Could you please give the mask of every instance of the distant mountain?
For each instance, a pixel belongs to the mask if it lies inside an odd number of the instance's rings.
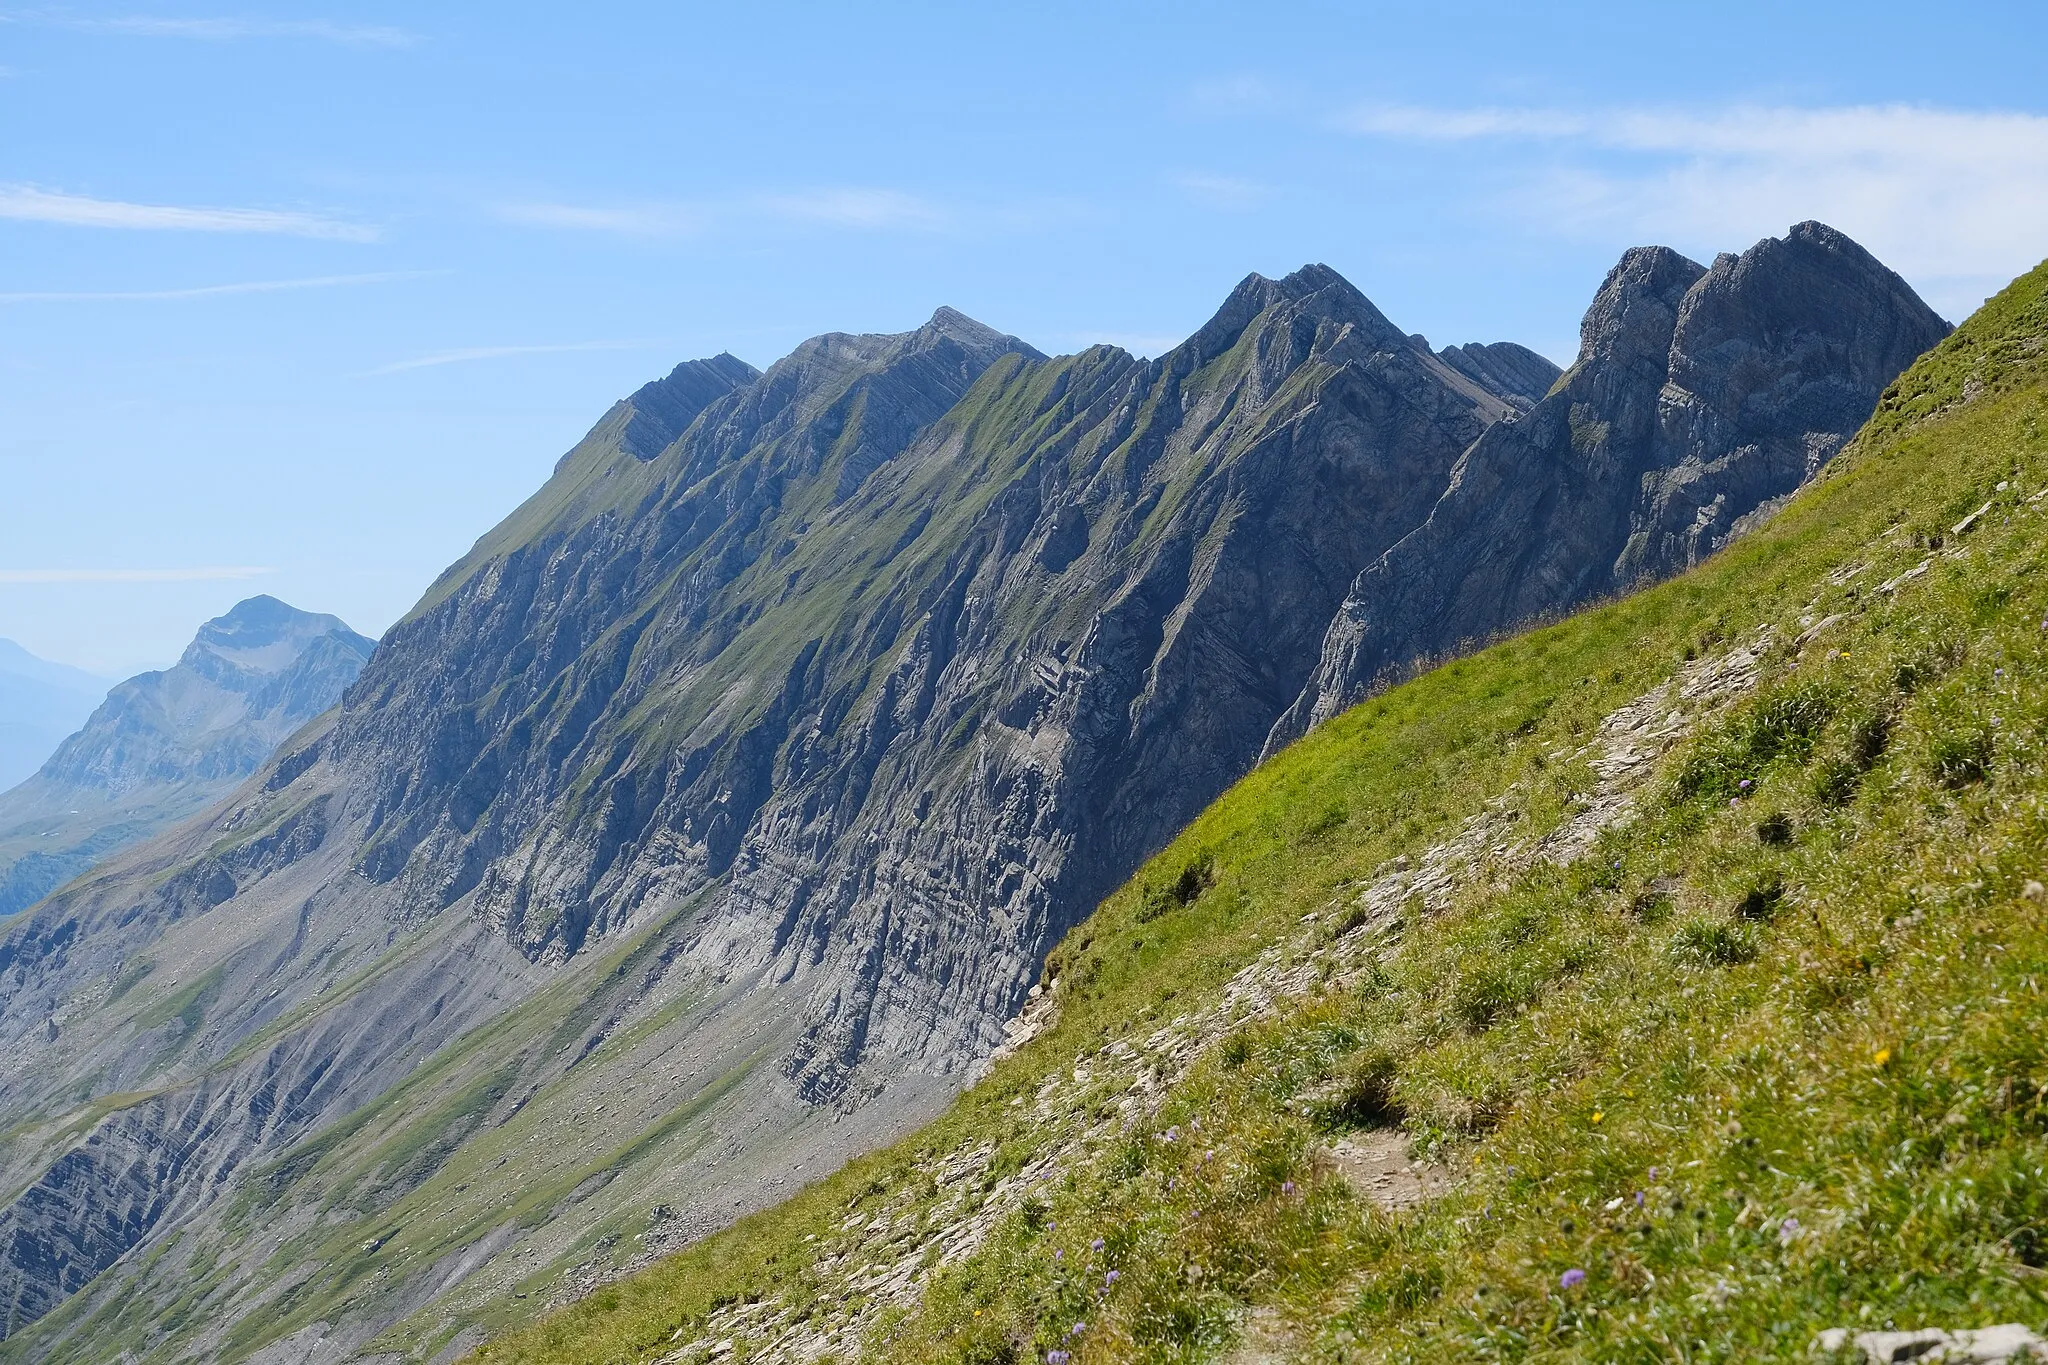
[[[432,1359],[468,1330],[542,1304],[592,1267],[714,1228],[938,1109],[990,1053],[1059,938],[1257,760],[1276,727],[1407,666],[1398,641],[1431,653],[1688,563],[1756,519],[1839,447],[1906,363],[1947,330],[1893,274],[1818,227],[1704,268],[1631,252],[1587,319],[1588,348],[1568,374],[1519,346],[1429,347],[1327,266],[1245,279],[1188,341],[1152,361],[1106,346],[1052,358],[947,308],[906,334],[817,336],[762,373],[728,356],[688,363],[613,406],[535,494],[438,579],[344,695],[215,809],[54,894],[0,930],[1,1296],[18,1359]],[[108,725],[119,746],[67,745],[52,769],[77,782],[166,761],[155,733]]]
[[[41,659],[11,640],[0,638],[0,791],[31,775],[66,736],[76,730],[106,693],[111,680],[71,667]]]
[[[61,742],[33,776],[0,795],[0,916],[18,911],[111,853],[203,808],[258,768],[285,737],[330,707],[360,671],[374,644],[333,616],[306,613],[268,596],[258,596],[203,626],[178,663],[166,671],[144,673],[114,687],[77,732]],[[47,676],[75,673],[37,660]]]

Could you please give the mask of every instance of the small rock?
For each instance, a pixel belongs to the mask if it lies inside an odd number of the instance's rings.
[[[1992,507],[1992,502],[1987,502],[1958,522],[1951,529],[1951,536],[1960,536],[1967,533]]]
[[[1870,1365],[1888,1365],[1910,1361],[1926,1365],[1995,1365],[2016,1360],[2048,1361],[2048,1342],[2021,1324],[2005,1324],[1973,1330],[1946,1331],[1934,1328],[1905,1331],[1864,1332],[1853,1336],[1853,1343]],[[1852,1343],[1849,1328],[1834,1328],[1821,1333],[1814,1342],[1815,1353],[1838,1353]]]

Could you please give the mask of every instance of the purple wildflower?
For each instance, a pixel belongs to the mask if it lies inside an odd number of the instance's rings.
[[[1295,1182],[1291,1180],[1287,1180],[1282,1183],[1281,1191],[1283,1195],[1292,1196],[1296,1190]]]
[[[1582,1269],[1574,1267],[1564,1272],[1560,1278],[1560,1284],[1563,1289],[1568,1290],[1575,1289],[1584,1283],[1587,1277],[1586,1272]]]
[[[1071,1359],[1071,1353],[1065,1350],[1055,1349],[1047,1352],[1046,1357],[1047,1365],[1068,1365]]]
[[[1208,1149],[1204,1151],[1203,1157],[1203,1161],[1212,1160],[1215,1154],[1213,1149]]]
[[[1748,779],[1742,779],[1739,784],[1740,788],[1747,791],[1752,785],[1752,780]]]
[[[1070,1337],[1077,1336],[1084,1332],[1087,1325],[1085,1321],[1077,1321],[1070,1329],[1067,1335]]]
[[[1170,1143],[1177,1142],[1180,1130],[1176,1125],[1166,1130],[1162,1137],[1163,1141]]]
[[[1779,1230],[1779,1239],[1782,1244],[1788,1244],[1799,1235],[1801,1226],[1797,1217],[1787,1217],[1783,1221]]]
[[[1120,1271],[1113,1269],[1106,1274],[1104,1283],[1106,1287],[1115,1283],[1120,1279]]]
[[[1056,1261],[1063,1260],[1064,1253],[1063,1249],[1056,1248],[1053,1253],[1053,1259]]]
[[[1105,1243],[1103,1238],[1098,1237],[1092,1240],[1090,1244],[1091,1251],[1100,1252],[1104,1249]]]

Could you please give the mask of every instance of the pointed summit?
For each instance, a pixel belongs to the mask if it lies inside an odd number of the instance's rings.
[[[1676,326],[1678,309],[1687,291],[1706,273],[1705,268],[1667,247],[1656,246],[1630,248],[1606,277],[1582,320],[1579,362],[1597,361],[1662,365]]]
[[[1371,349],[1412,348],[1409,338],[1391,323],[1364,294],[1330,266],[1314,262],[1276,280],[1255,272],[1248,275],[1234,288],[1210,320],[1173,353],[1191,362],[1189,369],[1197,368],[1232,348],[1255,321],[1278,308],[1292,321],[1305,319],[1315,323],[1327,322],[1352,328],[1357,338]]]
[[[1398,677],[1412,662],[1686,569],[1770,512],[1833,455],[1868,417],[1887,384],[1950,330],[1901,280],[1840,233],[1818,224],[1803,224],[1705,268],[1666,247],[1631,248],[1610,272],[1585,316],[1578,362],[1520,421],[1495,426],[1473,444],[1426,522],[1357,580],[1328,634],[1315,678],[1273,732],[1268,751]]]
[[[712,358],[682,362],[666,377],[644,385],[625,400],[631,411],[619,443],[640,460],[652,459],[676,439],[704,409],[723,396],[754,381],[761,373],[745,361],[723,352]]]
[[[115,686],[77,732],[62,742],[34,776],[0,796],[0,916],[20,909],[112,854],[209,804],[262,764],[282,740],[335,703],[360,672],[374,645],[332,615],[304,612],[271,596],[259,594],[201,626],[175,667],[141,674]]]
[[[909,336],[918,340],[942,338],[956,342],[972,350],[994,354],[1017,351],[1036,359],[1044,358],[1034,348],[949,306],[939,306],[925,325]]]

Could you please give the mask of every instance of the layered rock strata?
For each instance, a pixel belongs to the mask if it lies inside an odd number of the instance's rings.
[[[130,853],[0,934],[0,1123],[24,1136],[0,1155],[0,1293],[25,1359],[119,1347],[143,1358],[338,1360],[357,1350],[431,1356],[483,1313],[720,1223],[933,1110],[997,1042],[1053,942],[1273,742],[1398,667],[1395,635],[1342,632],[1403,602],[1416,654],[1690,561],[1828,456],[1936,321],[1822,228],[1700,270],[1668,253],[1632,253],[1604,287],[1569,375],[1515,346],[1428,348],[1325,267],[1245,281],[1189,342],[1151,362],[1105,347],[1054,359],[946,309],[911,334],[817,337],[762,373],[728,357],[688,364],[613,408],[534,496],[437,582],[344,696],[202,822]],[[204,1314],[137,1319],[135,1305],[174,1303],[200,1283]],[[1515,557],[1510,541],[1546,533],[1564,540]],[[1460,513],[1485,485],[1506,508]]]
[[[1496,427],[1466,452],[1427,520],[1357,578],[1328,634],[1314,678],[1274,731],[1267,748],[1275,748],[1425,660],[1444,657],[1462,646],[1686,569],[1782,502],[1847,442],[1897,374],[1950,330],[1902,279],[1841,233],[1811,221],[1705,268],[1663,247],[1632,249],[1610,273],[1583,321],[1580,356],[1569,372],[1521,421]]]

